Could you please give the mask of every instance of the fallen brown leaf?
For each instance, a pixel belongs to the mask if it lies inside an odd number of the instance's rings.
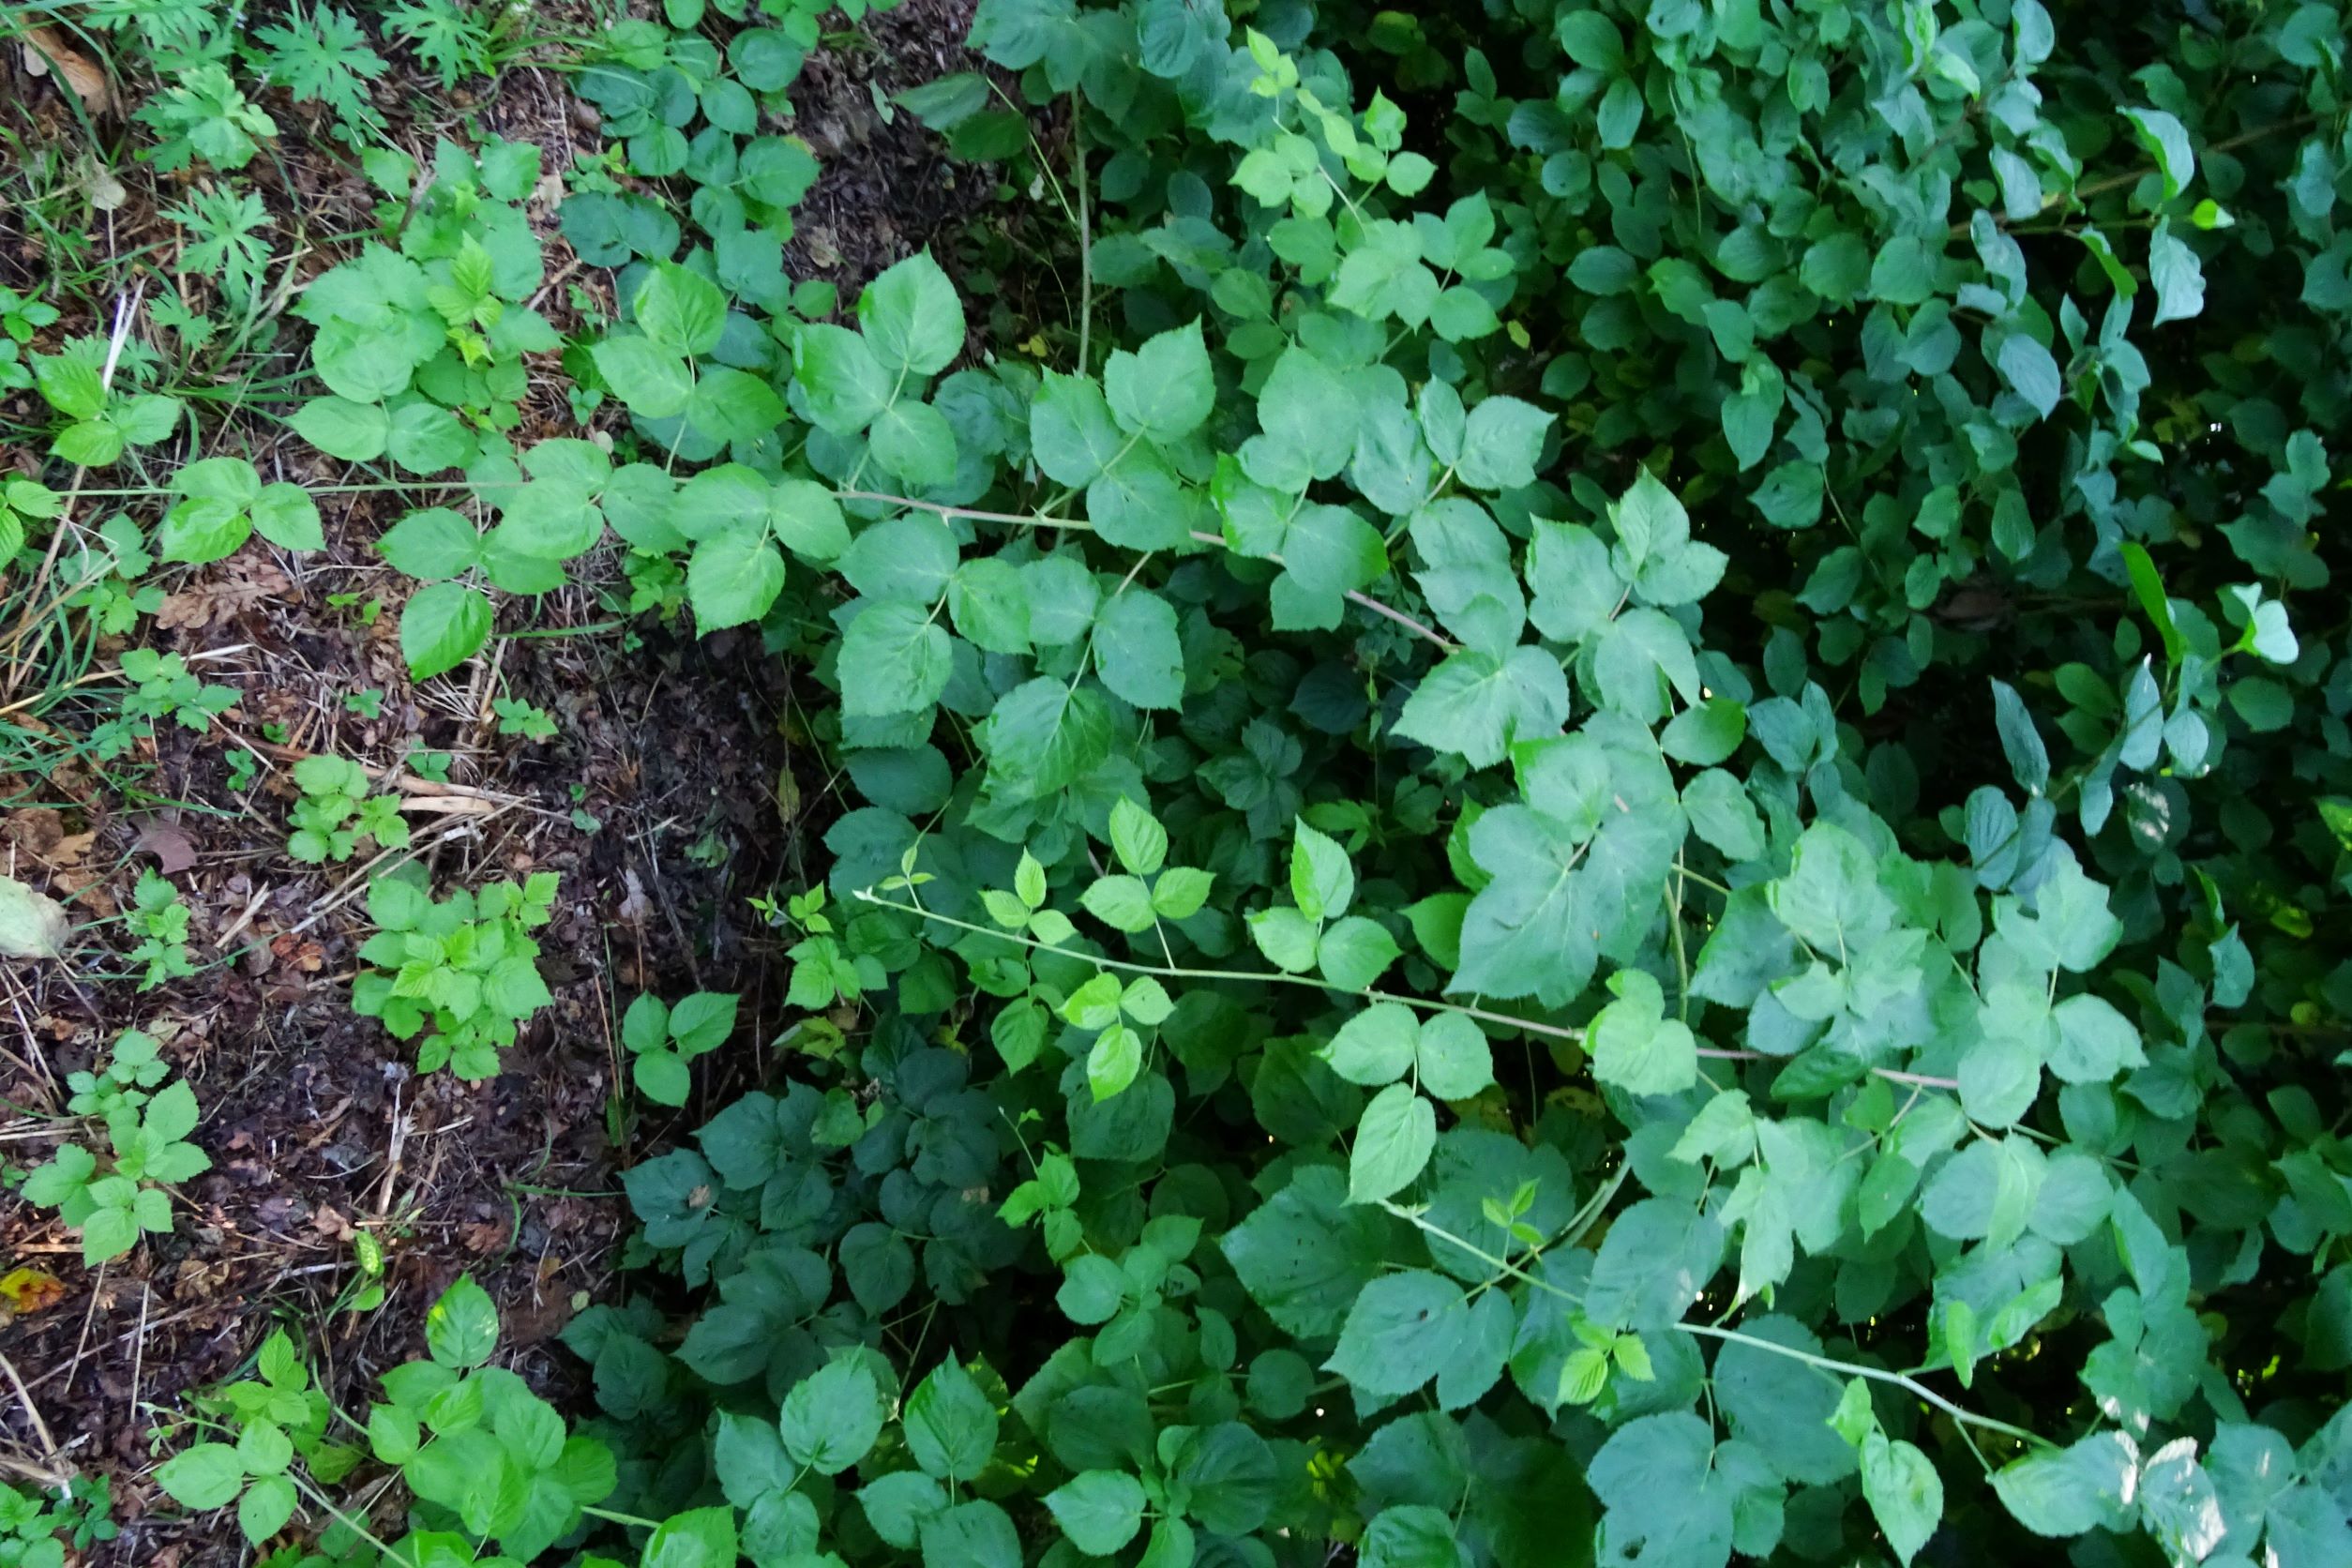
[[[156,614],[158,626],[202,629],[232,618],[268,600],[285,595],[292,584],[283,572],[266,563],[239,561],[223,569],[223,575],[167,596]]]
[[[70,45],[57,27],[37,26],[24,31],[21,38],[26,71],[37,77],[47,74],[53,69],[93,115],[109,113],[113,103],[105,73],[91,60]]]
[[[194,867],[198,857],[195,845],[182,826],[160,818],[150,818],[143,824],[137,837],[137,846],[156,855],[161,871],[168,875],[176,875]]]
[[[67,1295],[67,1287],[57,1277],[38,1269],[21,1267],[0,1276],[0,1298],[18,1316],[30,1316],[55,1304]]]

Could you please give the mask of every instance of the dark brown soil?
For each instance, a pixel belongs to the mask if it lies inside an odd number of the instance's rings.
[[[591,585],[509,609],[491,653],[445,677],[413,686],[397,652],[395,610],[402,588],[369,547],[397,509],[375,495],[322,494],[328,550],[296,559],[256,541],[228,562],[158,575],[171,597],[132,641],[189,656],[241,700],[213,733],[166,729],[130,774],[64,765],[43,779],[0,774],[0,869],[68,902],[77,921],[114,913],[143,867],[163,867],[191,907],[200,974],[143,993],[125,976],[119,926],[81,938],[68,963],[0,968],[0,1169],[41,1163],[63,1130],[64,1080],[133,1026],[158,1034],[204,1108],[196,1140],[214,1162],[178,1196],[176,1230],[93,1271],[48,1214],[0,1202],[0,1267],[49,1276],[0,1327],[0,1471],[29,1481],[70,1470],[111,1477],[124,1533],[86,1560],[162,1565],[239,1561],[249,1556],[221,1515],[186,1522],[148,1482],[151,1431],[182,1394],[236,1377],[273,1327],[302,1336],[324,1384],[346,1410],[363,1410],[375,1375],[421,1352],[422,1310],[458,1274],[470,1272],[500,1303],[515,1366],[560,1400],[580,1393],[575,1364],[552,1337],[582,1304],[610,1294],[629,1221],[616,1172],[690,1129],[731,1090],[775,1070],[764,1044],[785,1026],[780,945],[746,900],[822,874],[801,864],[803,817],[826,810],[824,773],[788,740],[792,671],[745,634],[701,640],[644,618],[626,627]],[[286,856],[283,776],[232,794],[224,754],[249,744],[276,761],[329,750],[405,778],[417,846],[443,890],[549,869],[563,878],[556,920],[538,936],[556,1004],[531,1021],[491,1082],[415,1075],[411,1050],[348,1006],[365,922],[362,865],[307,868]],[[818,53],[792,97],[828,171],[802,208],[788,266],[841,283],[845,308],[864,280],[970,213],[988,188],[907,114],[884,124],[873,98],[962,68],[971,0],[912,0],[867,23],[868,45]],[[643,990],[738,989],[744,1019],[733,1046],[697,1067],[702,1099],[675,1114],[616,1095],[618,1010]],[[380,84],[397,140],[428,158],[434,136],[478,128],[541,143],[550,172],[595,143],[552,71],[519,65],[477,102],[449,103],[414,76]],[[369,195],[335,149],[306,141],[300,110],[274,102],[284,135],[252,181],[280,224],[314,249],[297,268],[306,279],[339,259],[333,237],[367,231]],[[11,48],[0,61],[1,119],[26,146],[71,147],[83,133],[51,80],[28,78]],[[270,475],[325,485],[348,477],[261,419],[234,412],[205,430],[205,450],[248,450]],[[173,181],[119,160],[124,199],[100,219],[99,256],[166,240]],[[0,210],[0,285],[42,286],[44,242]],[[358,1276],[359,1232],[382,1244],[387,1298],[371,1314],[332,1310]],[[0,396],[0,467],[33,472],[32,402]],[[501,737],[490,703],[501,695],[527,699],[554,716],[553,740]],[[610,275],[572,261],[537,205],[553,276],[609,298]],[[56,297],[68,315],[34,345],[98,328],[108,300]],[[523,434],[555,434],[569,422],[552,376]],[[416,750],[448,753],[448,786],[412,776]],[[287,319],[269,372],[294,369],[301,330]],[[146,280],[200,298],[208,282],[166,268]],[[0,674],[0,710],[20,700],[27,664]],[[381,691],[373,717],[349,711],[346,696]],[[542,308],[566,325],[565,289],[551,288]]]

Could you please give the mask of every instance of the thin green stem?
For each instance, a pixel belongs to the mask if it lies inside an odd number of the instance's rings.
[[[1078,202],[1080,274],[1078,370],[1081,378],[1090,374],[1092,295],[1090,191],[1083,130],[1083,113],[1074,98],[1072,120],[1073,161]]]
[[[1580,1028],[1549,1024],[1471,1005],[1440,1002],[1367,988],[1350,988],[1323,980],[1274,971],[1197,969],[1118,959],[1045,942],[1032,937],[962,920],[915,904],[882,897],[870,887],[854,895],[862,901],[908,913],[942,925],[1111,970],[1164,978],[1278,984],[1358,996],[1373,1002],[1386,1002],[1432,1012],[1448,1012],[1563,1039],[1581,1042],[1586,1033]]]
[[[2048,1449],[2058,1446],[2036,1432],[1963,1408],[1906,1374],[1817,1354],[1734,1329],[1679,1320],[1668,1326],[1690,1334],[1733,1343],[1795,1360],[1832,1374],[1857,1377],[1898,1386],[1961,1423],[1998,1432]],[[1384,1199],[1380,1206],[1425,1232],[1457,1247],[1489,1266],[1525,1281],[1533,1288],[1581,1307],[1581,1297],[1528,1272],[1427,1220],[1420,1212]]]
[[[957,518],[1027,527],[1048,527],[1093,533],[1093,524],[1085,520],[1057,515],[1044,509],[1029,514],[987,510],[858,489],[842,489],[834,492],[838,500],[873,502],[928,511],[944,519]],[[1346,589],[1344,597],[1403,627],[1449,654],[1458,646],[1426,625],[1359,591]],[[1227,548],[1227,541],[1219,535],[1195,529],[1189,535],[1195,542]],[[1252,557],[1278,568],[1286,565],[1279,555]]]
[[[1366,988],[1350,988],[1308,976],[1279,972],[1199,969],[1116,959],[1048,943],[1025,935],[958,919],[914,903],[883,898],[869,887],[855,894],[861,900],[957,928],[1090,963],[1098,967],[1164,978],[1279,984],[1359,996],[1369,1002],[1386,1002],[1432,1012],[1450,1012],[1548,1037],[1582,1043],[1588,1032],[1580,1027],[1551,1024],[1470,1004],[1454,1003]],[[1874,1066],[1870,1072],[1898,1083],[1958,1090],[1957,1080]],[[1696,1054],[1703,1059],[1732,1061],[1767,1060],[1763,1052],[1727,1048],[1698,1047]]]

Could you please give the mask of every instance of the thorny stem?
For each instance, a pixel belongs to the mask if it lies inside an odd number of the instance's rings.
[[[841,490],[835,492],[839,500],[867,501],[928,511],[943,518],[957,518],[1018,526],[1060,528],[1092,533],[1094,527],[1089,520],[1050,514],[1045,511],[1024,514],[979,509],[862,490]],[[1387,619],[1451,654],[1458,646],[1426,625],[1359,591],[1345,590],[1345,597]],[[1225,546],[1227,541],[1220,535],[1197,529],[1189,536],[1198,543]],[[1285,564],[1279,555],[1255,557],[1279,568]]]
[[[914,903],[884,898],[869,887],[854,894],[862,901],[916,915],[929,921],[1107,969],[1167,978],[1281,984],[1363,997],[1372,1002],[1387,1002],[1423,1010],[1455,1013],[1515,1028],[1571,1040],[1581,1040],[1586,1033],[1581,1028],[1545,1024],[1472,1005],[1440,1002],[1365,988],[1351,988],[1304,975],[1271,971],[1260,972],[1184,968],[1116,959],[1045,942],[1034,938],[958,919]]]
[[[1863,1378],[1898,1386],[1961,1423],[1998,1432],[2048,1449],[2058,1446],[2036,1432],[1963,1408],[1907,1374],[1816,1354],[1734,1329],[1679,1320],[1668,1327],[1695,1335],[1735,1343],[1809,1364],[1828,1373]],[[1543,1291],[1581,1307],[1582,1298],[1499,1258],[1425,1218],[1420,1211],[1382,1199],[1380,1207],[1485,1263]]]
[[[1308,976],[1279,972],[1201,969],[1116,959],[1046,942],[1026,935],[965,921],[929,909],[918,903],[884,898],[870,887],[854,894],[861,901],[913,914],[926,920],[1108,969],[1165,978],[1282,984],[1362,997],[1370,1002],[1387,1002],[1427,1011],[1454,1013],[1541,1035],[1581,1043],[1588,1033],[1584,1028],[1545,1023],[1470,1004],[1442,1002],[1366,988],[1350,988]],[[1874,1067],[1871,1071],[1892,1081],[1957,1090],[1957,1081]],[[1700,1046],[1696,1054],[1703,1058],[1734,1061],[1765,1060],[1763,1052]]]
[[[2141,180],[2160,172],[2152,165],[2100,179],[2067,191],[2044,196],[2036,215],[2070,204],[2080,206],[2102,195],[2136,186]],[[2314,113],[2255,128],[2206,145],[2197,152],[2200,158],[2251,144],[2283,133],[2302,129],[2317,122],[2322,117]],[[1965,237],[1970,231],[1972,220],[1953,224],[1949,232],[1952,238]],[[2011,233],[2006,219],[1995,219],[1996,226]]]

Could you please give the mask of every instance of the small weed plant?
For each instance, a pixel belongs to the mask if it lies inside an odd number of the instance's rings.
[[[377,930],[360,949],[360,957],[372,966],[354,981],[353,1005],[360,1015],[380,1018],[396,1038],[417,1041],[417,1068],[429,1072],[446,1066],[461,1078],[479,1079],[495,1076],[500,1049],[514,1043],[519,1024],[553,1000],[535,966],[539,949],[528,933],[548,923],[558,882],[554,873],[534,873],[521,883],[493,882],[476,892],[460,890],[436,901],[424,887],[420,869],[412,866],[372,880],[366,899]]]
[[[297,861],[311,865],[347,862],[366,844],[387,850],[407,846],[412,836],[400,813],[398,794],[375,792],[374,782],[365,768],[351,760],[327,754],[302,758],[292,769],[292,778],[301,793],[289,814],[292,830],[287,842],[288,852]]]
[[[159,872],[143,869],[134,889],[132,905],[123,912],[126,926],[139,941],[128,956],[133,965],[143,965],[138,988],[143,991],[197,973],[198,965],[188,944],[191,912],[175,886]],[[127,1045],[136,1036],[128,1033],[115,1048],[118,1062]],[[153,1062],[153,1049],[148,1050],[147,1061]]]
[[[655,1104],[672,1107],[685,1106],[692,1088],[688,1063],[723,1045],[734,1031],[739,998],[728,993],[696,992],[671,1005],[651,995],[639,996],[623,1015],[622,1043],[630,1055],[632,1079],[640,1093]]]
[[[136,1101],[125,1093],[103,1114],[109,1147],[103,1152],[79,1142],[62,1142],[50,1161],[29,1172],[20,1192],[29,1204],[55,1210],[62,1224],[81,1230],[83,1260],[92,1266],[129,1253],[143,1233],[168,1233],[173,1227],[169,1184],[188,1180],[210,1168],[210,1156],[187,1139],[201,1117],[194,1093],[185,1080],[174,1081]],[[103,1091],[94,1084],[93,1094],[103,1101]]]

